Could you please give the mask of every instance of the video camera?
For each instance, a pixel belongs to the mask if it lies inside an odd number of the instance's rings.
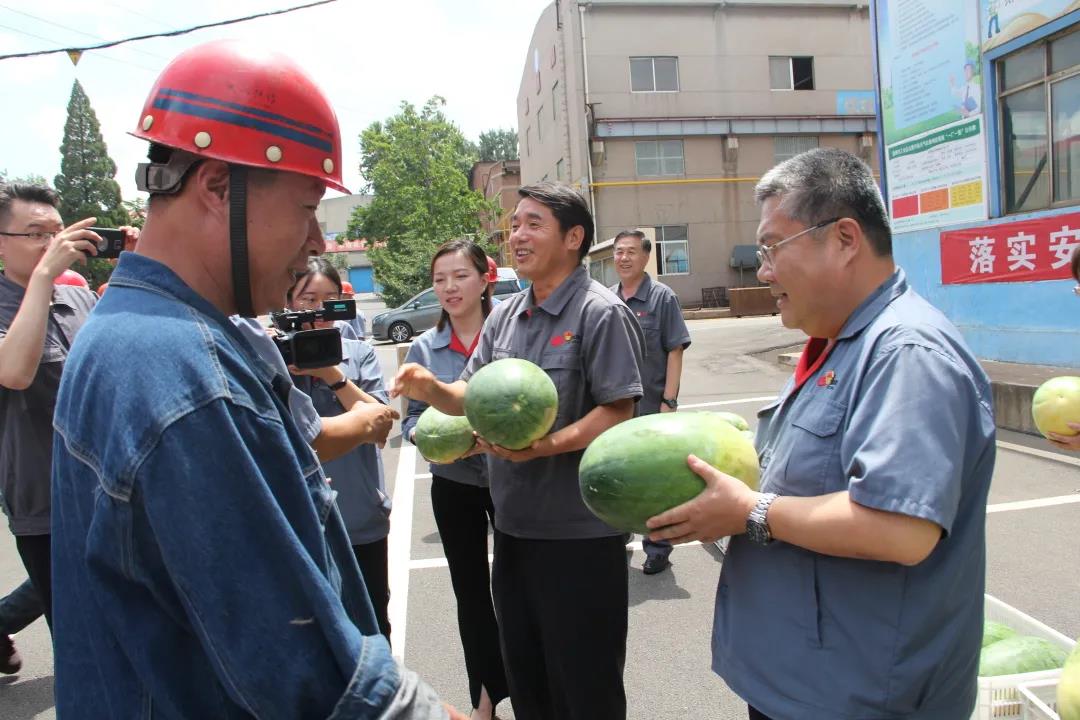
[[[315,329],[304,329],[304,325],[313,325],[316,321],[347,320],[356,317],[355,300],[326,300],[320,310],[271,312],[270,317],[273,326],[282,333],[272,337],[286,364],[302,369],[330,367],[342,362],[341,334],[337,328]]]

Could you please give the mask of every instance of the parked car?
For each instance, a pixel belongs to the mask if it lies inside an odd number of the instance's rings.
[[[375,316],[371,322],[371,337],[375,340],[390,340],[396,343],[407,342],[410,338],[435,326],[441,314],[441,307],[433,289],[428,288],[410,299],[398,307]],[[494,287],[494,297],[500,300],[504,299],[522,290],[524,286],[512,268],[498,268],[499,278]]]

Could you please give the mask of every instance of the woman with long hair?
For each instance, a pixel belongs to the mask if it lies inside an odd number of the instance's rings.
[[[472,455],[449,464],[430,463],[432,477],[431,492],[433,512],[446,555],[457,604],[458,625],[465,657],[474,720],[492,720],[497,703],[509,696],[491,593],[487,535],[494,522],[494,509],[488,487],[486,461],[482,455]],[[491,286],[488,281],[488,260],[481,248],[470,240],[453,240],[439,247],[431,262],[432,284],[443,310],[438,324],[415,339],[405,361],[421,364],[445,382],[453,382],[460,375],[479,338],[481,328],[491,308]],[[403,434],[411,441],[418,418],[428,405],[411,399],[402,426]]]
[[[333,489],[376,616],[380,632],[390,639],[387,543],[391,502],[387,494],[380,451],[373,443],[362,444],[334,460],[322,461],[324,471]],[[289,368],[298,390],[310,396],[319,416],[332,417],[342,414],[359,402],[389,404],[382,372],[372,347],[363,341],[342,339],[342,363],[336,366],[304,370]],[[307,270],[298,275],[288,294],[289,307],[293,310],[312,310],[321,308],[324,301],[341,298],[342,284],[337,270],[325,259],[316,257],[309,260]],[[316,328],[333,328],[332,320],[315,323]]]

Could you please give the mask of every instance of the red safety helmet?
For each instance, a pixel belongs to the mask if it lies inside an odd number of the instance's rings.
[[[487,278],[488,282],[494,283],[498,281],[497,262],[488,255],[487,260],[488,271]]]
[[[103,296],[108,286],[107,281],[98,286],[96,292],[99,298]]]
[[[322,91],[294,61],[278,52],[231,40],[209,42],[188,50],[176,57],[160,75],[145,102],[134,136],[198,156],[244,165],[298,173],[319,178],[335,189],[348,193],[342,182],[340,130],[335,113]]]
[[[84,287],[89,289],[89,285],[86,279],[80,274],[69,269],[64,271],[54,279],[54,285],[66,285]]]
[[[354,294],[354,289],[350,281],[342,281],[342,292],[349,294]]]

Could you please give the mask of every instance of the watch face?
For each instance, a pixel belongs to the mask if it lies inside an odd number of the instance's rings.
[[[747,526],[747,534],[750,540],[758,544],[767,544],[771,539],[770,535],[766,527],[762,524],[755,521],[748,521]]]

